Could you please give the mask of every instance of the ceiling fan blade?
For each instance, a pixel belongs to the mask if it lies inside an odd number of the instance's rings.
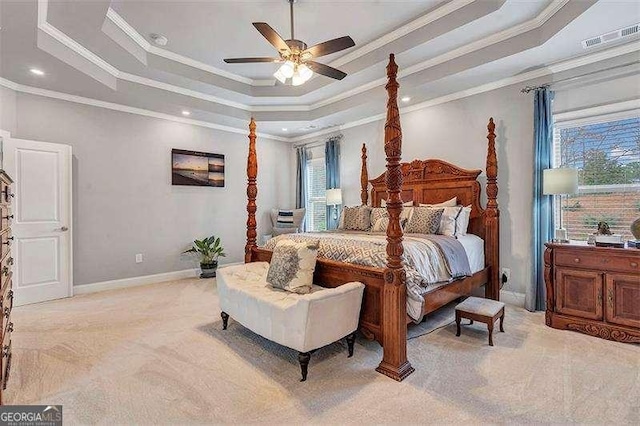
[[[347,74],[335,68],[313,61],[309,61],[305,63],[315,72],[322,75],[335,79],[340,80],[347,76]]]
[[[355,43],[352,38],[348,36],[342,37],[320,43],[313,46],[309,48],[302,52],[303,58],[305,54],[311,54],[315,58],[326,55],[331,54],[355,46]]]
[[[274,63],[280,61],[280,58],[258,57],[252,58],[230,58],[224,59],[225,63],[235,64],[242,63]]]
[[[289,47],[281,36],[270,26],[266,23],[262,22],[254,22],[253,25],[276,49],[281,52],[287,52],[291,51]]]

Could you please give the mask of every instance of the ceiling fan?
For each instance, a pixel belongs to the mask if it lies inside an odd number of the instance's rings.
[[[309,47],[303,41],[295,39],[294,32],[294,18],[293,7],[296,0],[288,0],[290,7],[291,39],[285,40],[269,25],[263,22],[254,22],[253,25],[278,51],[280,57],[233,58],[223,59],[227,63],[283,63],[273,75],[284,85],[288,78],[292,78],[292,85],[297,86],[302,84],[312,77],[314,72],[341,81],[347,74],[337,69],[313,60],[318,57],[327,55],[353,47],[355,43],[351,37],[347,36],[337,38]]]

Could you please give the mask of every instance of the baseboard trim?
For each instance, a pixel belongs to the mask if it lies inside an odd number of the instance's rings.
[[[198,276],[200,272],[199,268],[155,274],[101,282],[78,285],[73,287],[73,294],[76,295],[86,294],[110,290],[119,289],[138,286],[159,283],[188,278],[193,278]],[[220,265],[221,268],[238,264],[242,262],[234,262]]]
[[[520,307],[524,307],[525,301],[525,294],[507,290],[500,290],[500,300],[505,303],[513,305]]]

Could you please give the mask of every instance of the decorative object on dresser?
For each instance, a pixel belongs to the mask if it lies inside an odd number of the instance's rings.
[[[578,170],[571,168],[557,168],[553,169],[547,169],[543,170],[543,195],[560,195],[559,222],[559,227],[555,227],[554,242],[568,242],[567,231],[563,227],[562,212],[563,208],[562,203],[562,196],[567,195],[576,194],[578,187]]]
[[[212,278],[216,276],[216,272],[218,265],[218,261],[219,257],[225,257],[224,249],[222,245],[219,237],[212,236],[199,240],[194,240],[192,247],[182,253],[197,253],[200,257],[200,261],[201,273],[200,278]]]
[[[493,335],[494,323],[498,318],[500,321],[500,332],[504,332],[503,324],[505,313],[505,303],[489,299],[480,298],[472,296],[466,299],[455,307],[455,317],[457,329],[456,336],[460,336],[461,332],[461,319],[465,318],[470,320],[470,325],[475,320],[487,324],[489,335],[489,345],[493,347]]]
[[[12,180],[4,171],[0,170],[0,184],[1,188],[0,201],[0,209],[1,219],[0,226],[1,230],[0,259],[0,284],[1,288],[0,295],[0,310],[2,317],[0,332],[0,338],[2,342],[2,354],[0,374],[0,405],[3,403],[2,394],[6,388],[10,373],[12,356],[11,345],[11,335],[14,327],[11,317],[11,313],[13,305],[12,272],[12,268],[14,261],[11,251],[11,247],[13,239],[11,228],[11,224],[13,217],[11,206],[13,195],[11,191]]]
[[[544,254],[546,294],[546,324],[554,328],[572,330],[602,338],[621,342],[640,343],[640,252],[632,249],[595,247],[586,245],[548,243]]]

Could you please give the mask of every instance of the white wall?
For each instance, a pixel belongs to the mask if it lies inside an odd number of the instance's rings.
[[[3,86],[0,86],[0,129],[7,131],[13,134],[16,130],[16,92]]]
[[[482,170],[483,200],[487,200],[484,191],[487,144],[486,136],[489,117],[494,117],[497,137],[496,141],[499,166],[499,193],[498,200],[501,213],[501,267],[511,268],[511,281],[506,288],[520,293],[524,292],[526,282],[530,281],[531,271],[531,239],[533,124],[533,109],[531,96],[521,94],[518,87],[514,86],[417,111],[400,114],[403,136],[402,161],[432,158],[442,159],[465,168]],[[342,144],[341,179],[346,205],[360,204],[360,159],[362,142],[367,143],[369,177],[373,179],[385,171],[384,138],[384,122],[381,121],[341,131],[344,136]]]
[[[73,149],[74,285],[187,269],[197,267],[197,263],[180,254],[192,240],[214,234],[221,237],[228,256],[223,262],[242,261],[244,252],[246,212],[246,163],[249,139],[243,135],[19,93],[17,97],[18,116],[16,137],[71,145]],[[268,208],[292,206],[290,183],[292,172],[289,166],[290,144],[257,138],[259,164],[258,187],[258,235],[269,231]],[[226,165],[226,188],[219,188],[171,186],[171,148],[185,149],[225,154]],[[143,253],[144,263],[135,264],[135,253]]]

